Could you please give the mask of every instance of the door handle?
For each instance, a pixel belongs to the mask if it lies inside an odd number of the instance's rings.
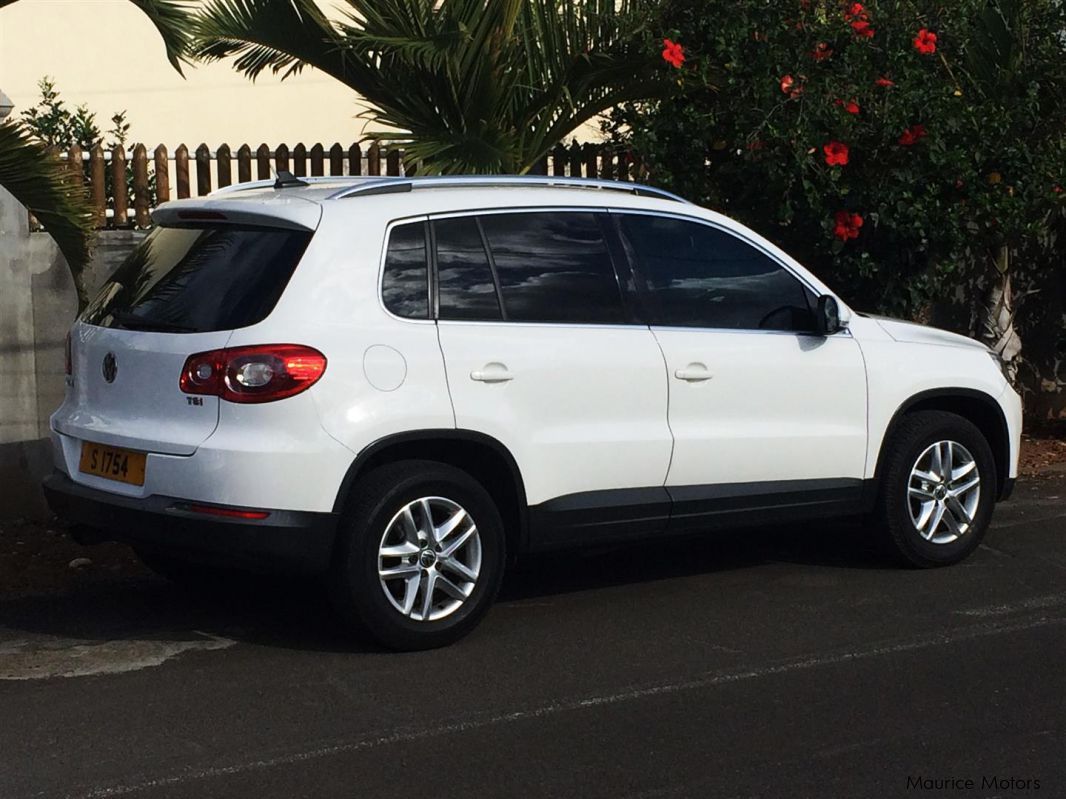
[[[713,378],[712,373],[708,371],[707,367],[701,363],[691,363],[684,368],[677,369],[674,373],[675,378],[689,382],[702,382]]]
[[[475,370],[470,373],[470,378],[475,381],[487,383],[498,383],[507,382],[513,380],[514,376],[509,372],[504,364],[494,362],[488,364],[480,370]]]

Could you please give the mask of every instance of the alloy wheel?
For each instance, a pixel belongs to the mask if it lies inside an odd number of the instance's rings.
[[[414,621],[436,621],[451,615],[462,606],[471,595],[477,583],[482,563],[481,540],[474,520],[464,508],[450,499],[435,496],[419,498],[406,504],[389,522],[379,544],[378,557],[378,574],[381,587],[387,599],[397,611]]]
[[[968,449],[958,442],[946,440],[934,443],[923,451],[912,468],[908,483],[908,503],[911,519],[919,534],[926,540],[936,544],[949,544],[959,539],[971,530],[980,499],[981,477],[976,461]]]

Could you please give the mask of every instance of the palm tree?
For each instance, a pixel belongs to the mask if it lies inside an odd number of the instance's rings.
[[[90,260],[95,233],[92,223],[92,208],[83,186],[70,169],[39,142],[35,141],[23,124],[14,120],[0,121],[0,185],[8,191],[34,215],[56,242],[68,265],[76,288],[80,311],[89,302],[81,273]],[[179,74],[186,50],[188,15],[179,0],[129,0],[150,19],[163,39],[168,58]],[[0,0],[0,9],[17,1]]]
[[[1032,18],[1035,13],[1024,0],[989,0],[976,21],[976,36],[966,55],[964,66],[975,90],[986,99],[1006,106],[1012,97],[1024,94],[1030,86],[1039,86],[1048,106],[1060,102],[1066,71],[1060,70],[1048,75],[1042,62],[1032,59]],[[977,332],[980,338],[1000,356],[1012,380],[1016,377],[1023,344],[1014,323],[1018,306],[1026,295],[1016,296],[1012,284],[1015,242],[1003,239],[988,258],[996,272],[986,294]],[[1051,139],[1062,136],[1062,130],[1048,129],[1044,123],[1041,135]]]
[[[369,104],[368,119],[391,129],[372,138],[405,146],[406,167],[430,172],[526,173],[569,133],[619,102],[657,97],[671,87],[666,71],[649,57],[641,41],[642,19],[651,0],[348,0],[341,19],[330,19],[313,0],[209,0],[194,23],[192,53],[203,60],[233,59],[234,67],[253,80],[266,69],[286,77],[310,66],[348,85]]]

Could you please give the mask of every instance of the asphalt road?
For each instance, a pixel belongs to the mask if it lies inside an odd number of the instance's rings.
[[[874,555],[855,525],[746,531],[713,538],[541,559],[509,577],[499,603],[472,637],[449,649],[406,655],[387,654],[342,634],[314,586],[259,584],[215,596],[193,596],[151,577],[81,589],[62,597],[28,597],[0,604],[0,797],[446,797],[607,797],[1066,796],[1066,478],[1020,484],[1014,501],[998,508],[992,533],[975,556],[956,568],[921,572],[889,568]],[[940,790],[913,780],[954,780],[954,789]]]

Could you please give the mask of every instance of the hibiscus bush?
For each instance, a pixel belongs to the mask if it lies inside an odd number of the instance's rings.
[[[1062,355],[1063,270],[1062,243],[1066,217],[1066,5],[1056,0],[874,0],[864,3],[827,0],[667,0],[650,26],[664,37],[648,44],[663,53],[662,69],[675,73],[679,92],[669,100],[619,107],[606,127],[613,140],[632,150],[650,180],[733,216],[782,246],[834,285],[859,308],[933,321],[973,334],[981,334],[982,304],[1010,273],[1019,317],[1035,369],[1058,390],[1065,385],[1054,372]]]

